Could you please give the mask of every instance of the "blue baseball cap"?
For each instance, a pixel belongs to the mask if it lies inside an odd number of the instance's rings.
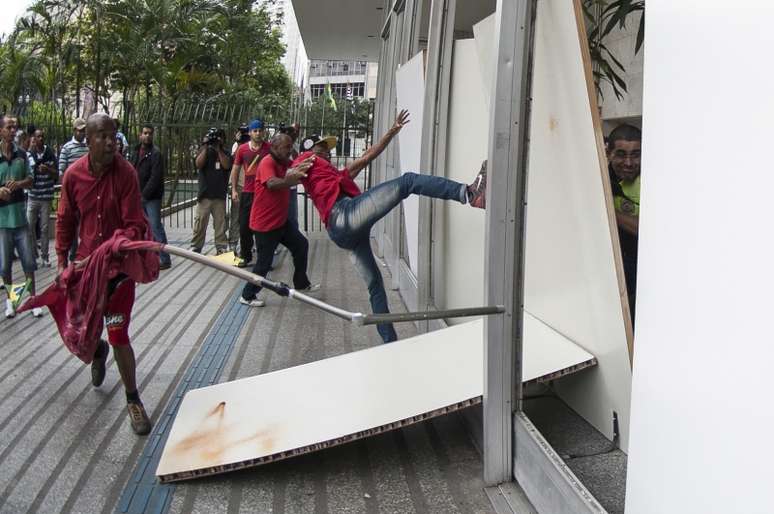
[[[257,119],[250,121],[249,126],[248,125],[249,130],[262,129],[264,128],[264,124],[262,120],[258,119]]]

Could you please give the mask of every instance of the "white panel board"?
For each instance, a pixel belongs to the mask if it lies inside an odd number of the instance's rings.
[[[761,514],[773,512],[770,464],[774,461],[772,391],[772,276],[771,206],[766,194],[774,188],[774,175],[763,156],[772,143],[774,73],[768,64],[774,44],[774,3],[742,0],[730,4],[714,0],[703,1],[700,8],[685,2],[648,0],[645,51],[642,180],[636,338],[632,400],[632,418],[626,501],[626,514],[698,513],[703,514]]]
[[[489,113],[484,100],[485,85],[479,72],[479,61],[475,41],[471,39],[455,40],[452,66],[448,126],[446,177],[464,183],[471,183],[487,153]],[[455,202],[436,203],[443,221],[443,240],[446,249],[443,253],[443,287],[436,300],[438,307],[451,308],[485,304],[484,295],[485,211],[464,207]],[[453,323],[461,321],[449,320]]]
[[[613,437],[613,410],[619,415],[623,450],[627,448],[631,375],[624,321],[613,254],[612,239],[603,189],[601,166],[597,146],[572,0],[538,1],[535,39],[533,97],[530,137],[525,272],[525,309],[532,315],[597,357],[600,366],[589,372],[557,382],[558,392],[573,408],[609,438]]]
[[[482,80],[485,103],[488,112],[491,94],[491,87],[494,83],[495,59],[495,15],[493,14],[473,26],[474,37],[476,44],[479,68]]]
[[[407,109],[410,114],[410,123],[404,127],[398,135],[401,173],[412,172],[421,173],[420,166],[424,99],[425,90],[424,75],[424,53],[422,51],[397,69],[395,76],[397,96],[397,110]],[[406,235],[410,266],[413,273],[417,275],[418,255],[418,225],[419,201],[417,196],[411,196],[403,202]]]
[[[483,389],[483,319],[474,321],[397,342],[266,374],[191,391],[183,399],[156,472],[165,481],[188,478],[256,465],[331,446],[395,428],[479,402]],[[527,322],[532,346],[525,353],[525,380],[530,381],[562,371],[561,366],[573,370],[593,363],[593,357],[533,319]]]
[[[523,349],[522,382],[527,383],[542,379],[554,378],[596,364],[595,357],[554,330],[530,314],[525,312],[523,319],[523,336],[524,342]]]

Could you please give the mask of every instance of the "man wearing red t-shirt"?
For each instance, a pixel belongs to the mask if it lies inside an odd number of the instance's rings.
[[[57,212],[56,235],[56,247],[59,275],[63,272],[68,263],[68,253],[77,233],[79,240],[75,260],[76,266],[84,266],[92,254],[102,243],[111,238],[116,230],[123,230],[131,240],[147,240],[151,238],[150,228],[143,211],[137,175],[132,165],[116,152],[116,127],[112,119],[104,113],[96,113],[89,117],[86,125],[88,146],[88,153],[71,165],[63,176],[61,194]],[[135,295],[135,283],[126,275],[120,274],[108,282],[105,316],[108,338],[125,389],[131,426],[138,435],[149,434],[151,423],[140,400],[135,377],[136,364],[129,338],[129,326]],[[105,365],[108,354],[108,344],[100,339],[91,364],[92,385],[99,388],[105,377]]]
[[[270,270],[275,250],[280,243],[289,250],[293,258],[294,268],[293,283],[296,290],[308,293],[320,290],[320,284],[312,285],[307,277],[308,241],[299,231],[297,226],[288,221],[288,211],[290,200],[290,188],[298,184],[300,180],[306,176],[305,172],[311,166],[312,158],[301,161],[289,170],[289,159],[292,149],[292,137],[278,132],[272,139],[269,155],[262,159],[259,165],[255,185],[254,199],[250,215],[250,227],[255,235],[255,241],[258,253],[253,273],[265,277]],[[244,287],[240,301],[243,304],[255,307],[263,307],[266,303],[256,296],[261,288],[248,282]]]
[[[393,125],[381,139],[358,159],[354,160],[341,170],[335,168],[330,162],[330,150],[335,146],[336,137],[322,138],[314,135],[305,139],[301,146],[302,152],[292,164],[297,164],[313,155],[316,159],[301,182],[319,212],[331,239],[337,246],[351,251],[356,265],[367,284],[373,313],[387,313],[389,310],[382,277],[373,255],[370,242],[370,228],[411,194],[446,200],[456,200],[463,204],[467,203],[474,207],[485,208],[486,168],[485,163],[474,182],[468,186],[442,177],[406,172],[400,177],[377,185],[363,194],[353,180],[363,169],[380,154],[408,121],[408,112],[404,109],[398,115]],[[397,335],[391,323],[377,324],[377,329],[384,342],[397,341]]]
[[[249,226],[249,219],[254,197],[254,187],[256,179],[256,175],[260,161],[269,153],[270,145],[264,139],[264,125],[261,120],[257,119],[248,124],[250,141],[239,146],[235,154],[230,179],[232,191],[232,202],[239,202],[240,248],[240,258],[239,267],[246,267],[252,259],[253,247],[253,235]],[[244,184],[241,196],[238,192],[239,177],[244,168]]]

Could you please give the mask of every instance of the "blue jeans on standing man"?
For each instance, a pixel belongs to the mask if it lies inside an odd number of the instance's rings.
[[[411,173],[405,173],[400,177],[380,184],[358,196],[340,198],[333,207],[329,216],[327,229],[331,240],[341,248],[350,250],[356,267],[368,286],[370,301],[373,313],[380,314],[389,312],[387,297],[381,273],[374,258],[370,243],[370,231],[373,225],[387,214],[403,200],[412,194],[447,200],[455,200],[466,204],[466,185],[441,177]],[[397,340],[397,335],[391,323],[377,324],[377,330],[385,343]]]
[[[161,199],[155,199],[153,200],[143,200],[142,202],[143,210],[150,224],[154,240],[163,244],[167,244],[167,238],[161,218]],[[165,267],[171,265],[171,259],[169,254],[165,252],[160,252],[160,264]]]

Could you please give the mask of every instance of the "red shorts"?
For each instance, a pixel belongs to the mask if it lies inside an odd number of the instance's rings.
[[[130,344],[129,337],[129,325],[131,317],[131,313],[135,298],[135,285],[134,281],[123,275],[111,280],[108,287],[108,295],[107,304],[104,317],[108,335],[108,340],[111,346],[125,346]]]

